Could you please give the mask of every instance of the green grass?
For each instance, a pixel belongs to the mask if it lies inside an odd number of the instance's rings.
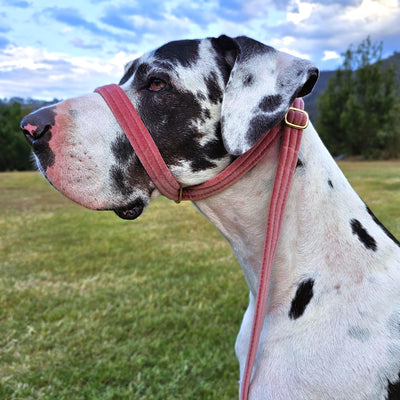
[[[400,240],[400,161],[386,161],[360,162],[342,161],[339,164],[345,174],[359,195],[368,205],[381,222]]]
[[[119,399],[123,400],[210,399],[237,399],[238,364],[234,354],[234,342],[247,301],[247,290],[242,273],[228,245],[215,229],[188,203],[177,205],[162,198],[155,201],[137,221],[122,221],[110,212],[95,213],[78,206],[61,196],[36,173],[0,173],[0,399],[92,400]],[[360,194],[382,221],[399,237],[400,231],[400,162],[387,163],[344,163],[340,164]]]
[[[237,397],[238,368],[234,353],[234,341],[247,300],[247,290],[239,267],[228,246],[213,227],[188,203],[178,205],[164,199],[156,200],[141,218],[135,222],[119,220],[112,212],[96,213],[75,205],[54,190],[37,173],[12,173],[0,175],[0,399],[215,399],[231,399]]]

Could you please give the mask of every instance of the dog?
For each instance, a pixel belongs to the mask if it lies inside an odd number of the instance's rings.
[[[400,243],[380,222],[354,191],[310,124],[304,131],[299,156],[288,199],[278,246],[272,268],[268,303],[249,394],[250,400],[369,400],[400,399]],[[129,63],[119,84],[131,101],[154,140],[172,174],[182,186],[197,185],[214,177],[254,145],[263,134],[282,120],[294,98],[309,94],[317,79],[318,71],[312,63],[281,52],[247,37],[222,37],[170,42]],[[21,126],[33,150],[39,170],[56,189],[77,203],[94,210],[114,210],[120,218],[136,219],[151,201],[160,194],[143,167],[115,118],[100,95],[93,93],[38,110],[23,119]],[[270,198],[281,145],[277,141],[259,163],[238,181],[219,193],[194,202],[198,210],[211,221],[229,242],[239,261],[249,288],[249,301],[235,345],[242,379],[249,343]]]

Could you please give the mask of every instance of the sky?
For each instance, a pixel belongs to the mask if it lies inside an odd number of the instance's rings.
[[[322,70],[335,70],[342,62],[341,55],[351,45],[356,46],[369,35],[373,42],[383,42],[383,57],[390,56],[395,51],[400,51],[400,0],[326,0],[322,1],[290,0],[168,0],[66,0],[60,1],[38,0],[0,0],[0,98],[22,97],[48,100],[74,97],[91,92],[98,86],[110,83],[117,83],[122,76],[124,65],[131,60],[172,40],[214,37],[224,34],[234,37],[245,35],[281,50],[312,61]]]

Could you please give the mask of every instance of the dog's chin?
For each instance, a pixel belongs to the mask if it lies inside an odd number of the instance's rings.
[[[145,207],[145,206],[142,200],[139,199],[134,202],[124,207],[118,208],[117,208],[113,210],[118,217],[122,219],[129,220],[133,220],[139,217],[142,213]]]

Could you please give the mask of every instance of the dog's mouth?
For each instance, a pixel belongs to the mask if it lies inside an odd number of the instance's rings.
[[[139,217],[142,213],[145,207],[143,200],[139,199],[138,199],[126,206],[119,208],[114,209],[115,214],[122,219],[129,220],[133,220]]]

